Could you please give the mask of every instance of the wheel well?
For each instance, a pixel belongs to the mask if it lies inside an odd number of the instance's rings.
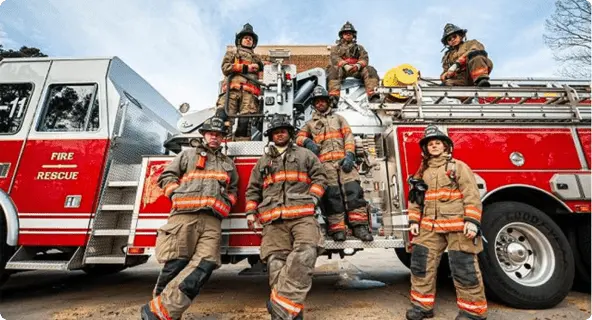
[[[486,196],[483,202],[484,207],[492,203],[503,201],[514,201],[524,203],[532,206],[552,217],[558,215],[566,214],[570,213],[567,207],[560,201],[550,194],[542,190],[526,186],[514,186],[492,191],[492,193]]]

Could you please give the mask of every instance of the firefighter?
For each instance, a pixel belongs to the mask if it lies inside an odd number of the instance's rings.
[[[462,29],[453,24],[449,23],[445,25],[441,42],[447,49],[442,59],[442,63],[443,71],[440,77],[443,84],[449,86],[470,86],[475,85],[481,87],[490,87],[489,76],[493,67],[493,63],[488,57],[483,44],[476,40],[466,40],[467,29]]]
[[[303,319],[303,304],[312,284],[312,275],[318,253],[322,250],[324,241],[319,224],[315,216],[315,208],[324,194],[327,178],[324,168],[318,158],[308,150],[293,144],[295,130],[286,115],[275,114],[271,121],[270,128],[263,133],[273,141],[273,145],[268,146],[264,155],[259,159],[252,172],[246,194],[247,203],[246,208],[249,227],[254,230],[259,223],[263,225],[260,259],[267,263],[271,293],[266,306],[273,319]]]
[[[408,216],[410,231],[413,236],[411,262],[411,288],[410,297],[413,307],[406,312],[406,319],[417,320],[433,317],[433,309],[435,298],[436,274],[442,253],[447,249],[451,270],[456,291],[459,312],[456,319],[486,319],[487,305],[482,278],[477,258],[477,254],[483,250],[480,228],[482,205],[474,174],[466,163],[452,157],[453,141],[435,126],[431,125],[426,128],[424,137],[420,141],[423,159],[419,170],[410,181],[412,186],[409,199]]]
[[[359,174],[355,166],[355,143],[353,134],[346,120],[341,116],[332,112],[327,91],[321,86],[317,86],[313,91],[312,96],[314,108],[312,119],[307,122],[299,132],[296,140],[298,145],[308,148],[319,157],[327,172],[328,180],[328,186],[323,201],[324,212],[328,220],[328,232],[335,241],[346,241],[345,233],[346,229],[345,218],[346,214],[354,236],[364,241],[372,241],[373,239],[368,227],[367,203],[364,198],[364,193],[361,187]]]
[[[259,104],[260,86],[254,81],[258,80],[258,73],[263,70],[263,62],[260,56],[255,53],[254,50],[258,42],[258,37],[249,23],[244,25],[242,30],[236,34],[235,41],[236,49],[226,52],[222,62],[222,72],[226,78],[222,85],[222,92],[219,97],[217,103],[217,116],[224,118],[227,116],[237,115],[254,114],[259,113]],[[250,121],[256,121],[252,118],[246,117],[244,118],[238,118],[238,125],[234,135],[236,141],[246,141],[250,140]],[[228,109],[225,111],[226,95],[228,88],[228,83],[230,75],[236,75],[230,81],[230,91],[228,95]]]
[[[355,77],[363,80],[368,98],[372,103],[379,99],[379,95],[375,93],[375,89],[379,84],[379,78],[376,69],[369,65],[369,59],[368,54],[364,47],[357,43],[357,31],[348,20],[342,27],[338,34],[339,39],[336,41],[336,45],[331,47],[330,60],[327,75],[328,80],[329,94],[335,102],[339,100],[341,85],[341,81],[347,77]]]
[[[156,320],[179,319],[195,298],[214,270],[220,266],[221,220],[227,217],[232,206],[236,203],[238,178],[237,170],[232,160],[221,152],[221,140],[228,132],[222,118],[213,117],[206,120],[199,131],[205,137],[196,143],[197,147],[181,151],[165,169],[158,179],[159,186],[164,190],[164,194],[172,199],[172,209],[166,224],[159,228],[156,246],[156,257],[160,263],[164,263],[153,292],[153,299],[141,308],[142,319]]]

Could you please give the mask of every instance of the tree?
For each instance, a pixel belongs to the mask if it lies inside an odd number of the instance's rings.
[[[32,57],[46,57],[48,56],[43,53],[42,53],[40,49],[33,47],[22,46],[18,51],[16,51],[12,49],[5,49],[1,43],[0,45],[0,61],[4,58],[9,58]]]
[[[546,21],[545,25],[546,33],[543,37],[545,42],[554,52],[554,56],[555,60],[561,62],[563,66],[560,72],[562,75],[573,78],[584,78],[589,79],[591,75],[591,47],[592,43],[591,30],[591,6],[589,2],[585,0],[559,0],[555,2],[555,12]]]

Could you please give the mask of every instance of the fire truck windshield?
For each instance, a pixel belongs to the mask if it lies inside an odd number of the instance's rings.
[[[0,134],[13,134],[19,131],[23,121],[25,113],[25,110],[30,99],[33,89],[33,85],[30,83],[14,83],[8,84],[0,84]]]

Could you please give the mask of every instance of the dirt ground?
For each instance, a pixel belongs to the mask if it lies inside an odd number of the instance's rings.
[[[0,300],[0,319],[14,320],[21,319],[50,319],[59,320],[82,319],[97,319],[116,320],[139,319],[139,307],[150,299],[151,291],[159,271],[159,265],[153,261],[145,265],[129,269],[117,274],[101,277],[92,277],[80,272],[28,272],[14,275],[2,289]],[[404,319],[404,313],[409,304],[409,271],[398,260],[392,250],[375,249],[362,252],[342,260],[338,259],[319,258],[312,289],[306,302],[305,319]],[[225,266],[215,272],[183,319],[269,319],[264,303],[269,294],[266,275],[237,275],[248,266],[246,261],[238,264]],[[589,294],[572,292],[564,301],[554,308],[546,310],[516,310],[489,301],[489,319],[537,320],[560,319],[588,319],[591,315],[591,298]],[[439,280],[435,311],[437,319],[454,319],[457,313],[454,290],[451,280]]]

